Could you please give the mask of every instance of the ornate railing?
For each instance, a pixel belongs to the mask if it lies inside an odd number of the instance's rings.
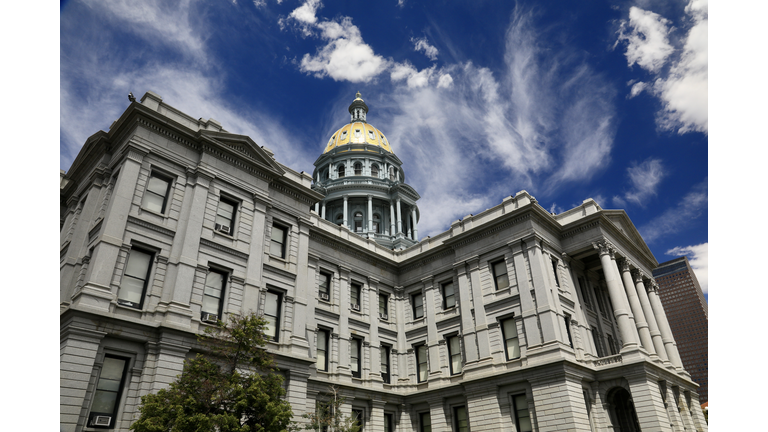
[[[619,355],[615,355],[607,357],[600,358],[594,361],[594,365],[597,366],[603,366],[616,363],[620,363],[622,362],[622,358],[621,354],[617,354]]]

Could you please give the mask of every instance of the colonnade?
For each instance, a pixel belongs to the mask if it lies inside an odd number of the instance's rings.
[[[679,370],[684,369],[669,324],[658,294],[658,286],[652,279],[646,284],[643,272],[639,270],[630,270],[632,263],[626,258],[617,262],[614,246],[606,240],[593,243],[593,247],[599,251],[600,260],[610,299],[614,307],[614,314],[623,342],[622,351],[632,351],[641,347],[652,356],[656,356],[666,363],[670,363]]]
[[[399,197],[390,200],[390,235],[395,236],[401,234],[405,237],[418,242],[418,230],[417,225],[418,221],[417,206],[411,205],[403,218],[401,202],[401,198]],[[364,232],[371,233],[375,233],[373,226],[373,195],[367,194],[367,226]],[[349,210],[348,206],[349,194],[343,195],[343,217],[342,224],[352,229],[349,224]],[[314,211],[323,219],[328,220],[326,216],[326,200],[315,203]]]

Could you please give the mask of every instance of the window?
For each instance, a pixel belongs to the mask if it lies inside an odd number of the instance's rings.
[[[592,308],[590,299],[588,295],[586,282],[584,278],[580,277],[578,277],[579,286],[582,297],[583,300],[587,308],[591,310]]]
[[[378,178],[379,176],[379,166],[376,164],[372,164],[371,167],[371,176]]]
[[[356,212],[354,215],[354,222],[355,232],[359,233],[363,232],[363,214],[360,212]]]
[[[496,290],[501,290],[507,288],[509,285],[509,279],[508,279],[506,263],[504,260],[500,260],[492,264],[492,269],[495,283],[496,287]]]
[[[379,294],[379,316],[381,319],[388,320],[388,296],[385,294]]]
[[[395,179],[395,172],[394,168],[390,166],[389,171],[389,179],[392,181],[396,180]]]
[[[431,432],[431,421],[430,414],[431,413],[428,412],[424,413],[420,413],[419,416],[419,420],[420,432]]]
[[[465,406],[460,406],[458,407],[454,407],[453,411],[454,415],[455,429],[458,432],[470,432],[467,411]]]
[[[591,331],[593,339],[597,352],[597,356],[600,357],[604,357],[604,353],[601,340],[598,331],[596,327],[592,326]]]
[[[331,280],[332,276],[328,273],[322,272],[320,274],[320,280],[318,289],[319,293],[319,299],[326,301],[330,301],[330,292]]]
[[[267,322],[264,332],[268,339],[278,342],[279,336],[280,315],[282,295],[279,293],[271,290],[267,290],[265,298],[264,317]]]
[[[567,334],[570,347],[573,348],[573,344],[571,334],[570,326],[571,322],[571,318],[567,313],[564,317],[564,320]]]
[[[226,281],[226,273],[216,270],[211,270],[207,275],[203,294],[202,313],[201,320],[209,322],[216,322],[221,317],[223,310],[223,297]]]
[[[142,207],[149,210],[159,213],[164,214],[166,209],[170,187],[171,179],[153,172],[150,176],[145,192],[142,199]]]
[[[380,233],[379,229],[380,225],[380,217],[378,214],[374,214],[373,217],[373,224],[372,231],[376,233]]]
[[[270,249],[270,254],[281,258],[285,258],[286,254],[285,255],[286,247],[285,249],[287,234],[287,229],[283,227],[277,225],[273,225],[272,229]]]
[[[599,292],[597,287],[593,287],[593,290],[596,297],[599,310],[602,315],[605,316],[605,310],[601,295],[600,296],[601,293]]]
[[[342,165],[339,165],[337,169],[338,174],[338,178],[342,178],[345,177],[345,167],[342,163]]]
[[[153,254],[139,249],[132,249],[129,254],[118,293],[118,300],[119,304],[139,309],[142,308],[150,273]]]
[[[115,421],[123,388],[125,384],[127,367],[130,359],[113,356],[106,354],[104,360],[97,383],[89,416],[89,426],[107,428],[114,428]]]
[[[428,376],[429,370],[427,359],[427,346],[424,344],[415,347],[416,356],[417,370],[417,381],[422,382],[426,381]]]
[[[390,347],[385,345],[380,346],[381,368],[381,373],[382,379],[384,383],[390,383]]]
[[[524,394],[513,396],[513,403],[515,412],[517,431],[520,432],[531,432],[533,431],[526,395]]]
[[[394,431],[393,424],[393,414],[389,413],[385,413],[384,416],[384,432],[392,432]]]
[[[504,340],[506,356],[507,360],[515,359],[520,357],[520,352],[518,335],[516,325],[514,318],[509,318],[501,322],[502,334]]]
[[[316,413],[321,432],[328,432],[329,427],[328,425],[332,423],[333,410],[333,406],[330,402],[326,402],[316,401]]]
[[[351,355],[350,363],[352,375],[353,377],[360,378],[361,376],[361,350],[362,340],[357,338],[352,338],[350,341],[350,357]]]
[[[557,259],[553,258],[552,257],[551,261],[554,273],[555,281],[555,286],[560,287],[559,279],[558,274],[558,263]]]
[[[328,359],[330,335],[328,330],[319,329],[317,333],[317,361],[316,366],[317,370],[328,371]]]
[[[454,307],[456,303],[454,287],[452,282],[442,284],[443,304],[443,309],[448,309]]]
[[[462,364],[460,344],[458,336],[452,336],[447,338],[448,351],[450,359],[450,370],[452,375],[458,374],[462,372]]]
[[[343,225],[343,216],[342,214],[338,214],[336,217],[336,224],[340,226]]]
[[[355,176],[359,176],[362,175],[362,164],[359,162],[358,162],[354,164],[354,170]]]
[[[362,285],[353,282],[351,285],[350,295],[351,299],[351,308],[356,311],[361,311],[361,301],[360,303]]]
[[[607,336],[608,342],[609,352],[610,350],[611,355],[616,355],[616,352],[614,342],[612,337],[609,333]]]
[[[417,293],[412,295],[412,303],[414,319],[421,319],[424,315],[423,301],[423,297],[421,293]]]
[[[215,230],[227,234],[233,234],[234,230],[234,223],[237,206],[237,203],[231,200],[222,197],[220,200],[215,220]]]
[[[353,424],[359,428],[358,430],[361,432],[364,430],[364,410],[362,409],[354,409],[353,407],[352,412]]]

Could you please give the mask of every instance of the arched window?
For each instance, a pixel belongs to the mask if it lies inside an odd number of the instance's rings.
[[[372,164],[371,167],[371,176],[378,178],[379,176],[379,168],[377,164]]]
[[[343,223],[343,216],[340,212],[336,217],[336,224],[341,226]]]
[[[363,231],[363,214],[360,212],[356,212],[354,215],[354,222],[355,232],[362,233]]]
[[[345,166],[342,164],[338,166],[338,178],[346,177],[345,176]]]
[[[328,176],[329,172],[328,169],[323,169],[321,172],[321,181],[323,181],[328,180]]]
[[[380,226],[380,217],[378,214],[374,214],[373,217],[373,231],[378,234],[380,234],[379,228]]]
[[[354,164],[354,175],[358,176],[362,175],[362,164],[359,162],[358,162]]]
[[[394,167],[390,167],[389,170],[389,179],[392,181],[396,180],[395,179],[395,172]]]

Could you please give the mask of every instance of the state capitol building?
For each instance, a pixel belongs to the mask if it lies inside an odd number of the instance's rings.
[[[448,230],[431,237],[419,238],[419,193],[407,183],[408,161],[401,161],[384,133],[367,121],[369,109],[359,93],[349,107],[350,121],[328,137],[311,175],[285,167],[271,151],[246,136],[227,132],[218,121],[197,119],[173,108],[151,91],[133,102],[108,130],[90,135],[67,174],[62,173],[60,227],[61,432],[127,430],[137,415],[141,396],[168,386],[200,348],[195,336],[220,320],[254,311],[268,319],[268,350],[273,353],[297,422],[336,386],[346,399],[343,411],[360,419],[366,432],[567,431],[707,431],[695,384],[684,370],[652,273],[659,264],[624,211],[603,209],[591,199],[558,215],[547,212],[527,191],[519,191],[488,210],[452,223]]]

